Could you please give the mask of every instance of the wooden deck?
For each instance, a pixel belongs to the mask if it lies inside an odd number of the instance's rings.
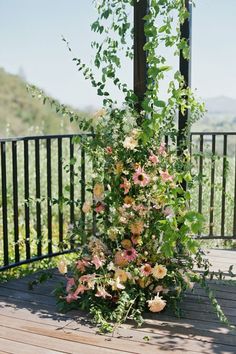
[[[136,328],[131,323],[123,325],[118,331],[114,337],[97,335],[95,328],[90,324],[84,313],[75,311],[65,314],[61,314],[57,311],[54,297],[51,292],[60,278],[56,275],[54,279],[38,286],[33,290],[28,290],[28,281],[36,278],[32,276],[19,280],[15,280],[0,284],[0,353],[31,354],[71,353],[78,354],[109,354],[138,353],[142,354],[159,353],[171,353],[175,354],[184,353],[197,353],[236,354],[236,332],[230,331],[219,322],[212,310],[208,299],[202,290],[196,287],[194,293],[187,294],[182,306],[183,310],[183,317],[179,319],[170,314],[147,314],[145,324],[140,328]],[[236,285],[213,281],[210,286],[215,290],[218,299],[232,323],[236,325]],[[220,269],[226,273],[231,264],[236,265],[236,251],[229,251],[211,250],[210,257],[214,270]]]

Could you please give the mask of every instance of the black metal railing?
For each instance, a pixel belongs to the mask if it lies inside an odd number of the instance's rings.
[[[85,200],[92,198],[91,192],[87,192],[87,187],[90,182],[92,187],[92,162],[88,160],[84,150],[81,144],[74,144],[75,135],[62,135],[58,136],[46,136],[0,139],[1,150],[0,169],[1,167],[0,181],[2,192],[0,214],[1,221],[0,228],[0,271],[19,265],[73,251],[73,240],[67,237],[71,225],[80,219],[82,227],[85,227],[85,216],[82,211],[82,206]],[[204,232],[198,238],[231,240],[236,238],[236,133],[191,133],[191,152],[194,165],[193,173],[197,176],[199,182],[193,193],[191,207],[204,214],[206,220]],[[93,136],[89,134],[79,136],[84,139],[89,139]],[[95,225],[95,217],[93,213],[92,218]]]
[[[1,219],[0,230],[0,271],[19,265],[73,251],[73,242],[66,238],[67,231],[77,218],[84,218],[82,207],[86,193],[86,170],[92,169],[88,161],[87,167],[84,148],[79,144],[74,145],[75,135],[65,135],[53,136],[38,136],[0,139],[1,153],[0,165],[1,171],[0,181],[2,190],[0,214]],[[92,134],[82,134],[80,138],[87,139],[91,138]]]

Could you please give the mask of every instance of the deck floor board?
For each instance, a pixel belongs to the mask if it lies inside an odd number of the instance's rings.
[[[193,292],[186,293],[185,298],[181,306],[182,310],[181,318],[176,317],[168,311],[160,314],[146,314],[144,325],[140,328],[136,328],[131,321],[121,326],[113,338],[111,335],[101,336],[96,333],[96,329],[91,324],[86,314],[80,311],[72,311],[66,314],[59,313],[56,306],[56,301],[52,293],[55,286],[61,280],[58,275],[44,283],[35,287],[33,290],[29,290],[28,283],[36,278],[38,274],[0,284],[0,354],[25,354],[29,353],[44,354],[58,353],[91,354],[122,354],[126,353],[135,354],[148,354],[152,353],[168,354],[193,353],[213,354],[236,354],[236,332],[230,330],[219,322],[203,289],[196,285]],[[236,284],[228,279],[227,275],[225,281],[210,281],[209,285],[216,295],[217,299],[232,323],[236,325]],[[236,251],[212,250],[209,255],[213,271],[220,269],[227,274],[230,264],[236,266]]]

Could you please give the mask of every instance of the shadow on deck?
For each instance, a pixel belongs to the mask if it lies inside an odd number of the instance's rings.
[[[72,311],[66,314],[61,314],[57,311],[55,299],[52,292],[58,282],[63,278],[56,274],[53,279],[37,287],[33,290],[28,290],[28,282],[37,276],[33,275],[19,280],[13,280],[0,285],[0,353],[32,354],[62,353],[91,354],[136,353],[144,354],[157,353],[197,353],[236,354],[236,332],[231,331],[221,324],[212,310],[209,300],[203,290],[196,286],[193,293],[187,293],[182,306],[183,313],[180,319],[168,313],[158,314],[147,314],[144,325],[140,328],[135,328],[131,322],[121,326],[114,337],[110,335],[102,336],[96,334],[96,329],[91,324],[85,314],[79,311]],[[236,286],[228,281],[221,282],[212,280],[211,287],[215,292],[219,302],[232,324],[236,325]],[[230,251],[212,250],[209,257],[215,271],[220,269],[226,273],[231,264],[236,266],[236,251]]]

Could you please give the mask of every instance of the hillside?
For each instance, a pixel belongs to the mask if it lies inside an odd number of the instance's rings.
[[[209,98],[205,100],[206,109],[207,111],[203,119],[196,123],[193,127],[192,131],[223,131],[227,132],[232,131],[236,131],[236,99],[231,98],[222,96],[215,97]]]
[[[0,137],[42,134],[55,134],[75,132],[77,128],[67,121],[67,119],[55,113],[50,106],[44,105],[36,99],[33,99],[26,89],[27,83],[18,76],[7,73],[2,69],[0,68]]]

